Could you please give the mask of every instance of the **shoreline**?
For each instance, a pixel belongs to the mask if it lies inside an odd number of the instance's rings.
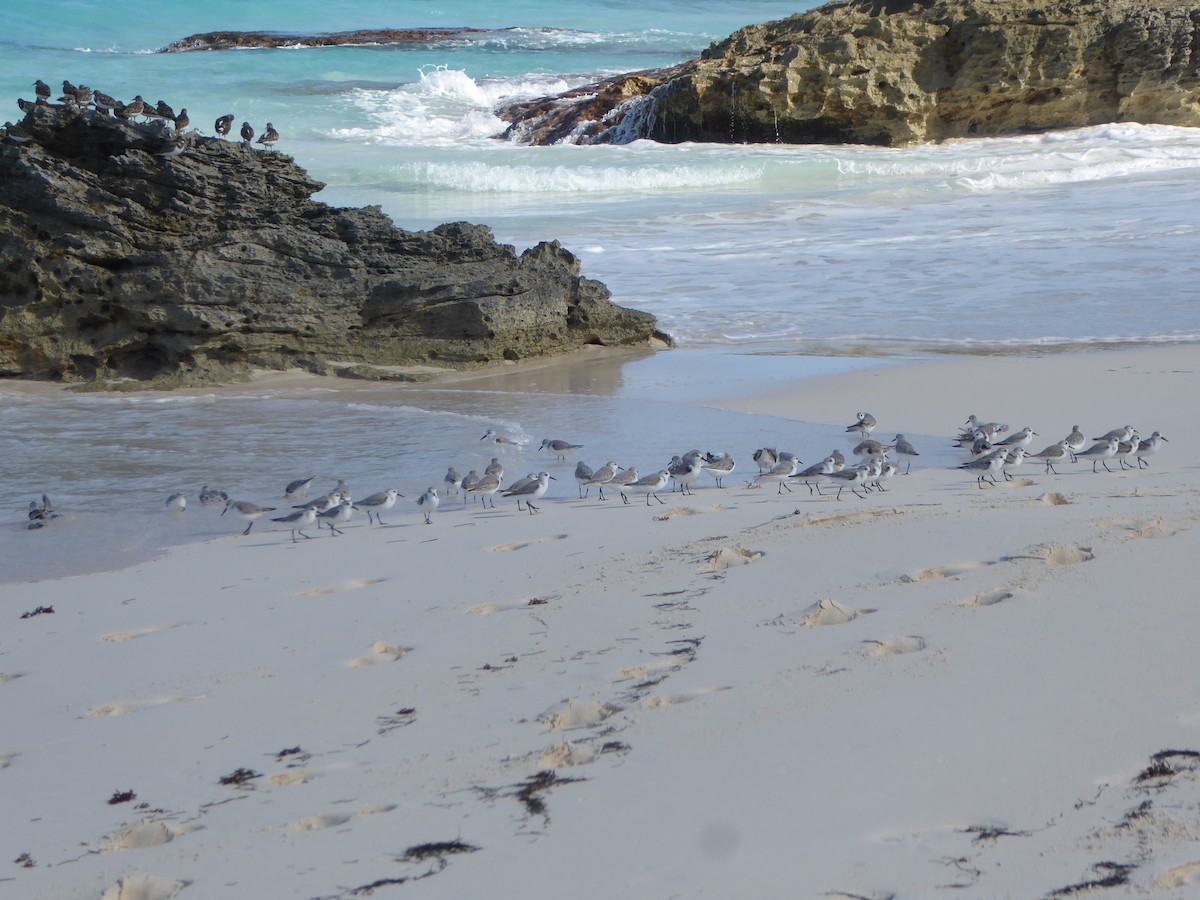
[[[696,396],[745,411],[730,442],[739,466],[722,491],[703,479],[689,496],[575,499],[571,461],[542,463],[561,480],[534,516],[499,498],[495,510],[445,506],[427,527],[414,512],[293,544],[284,532],[229,533],[123,569],[3,588],[0,610],[11,622],[0,642],[0,775],[10,799],[0,815],[12,851],[35,862],[0,872],[30,897],[196,896],[352,897],[354,890],[420,880],[429,896],[517,893],[533,870],[582,898],[741,895],[937,896],[956,893],[1025,898],[1078,888],[1117,865],[1131,892],[1177,892],[1199,882],[1200,728],[1195,598],[1179,588],[1200,549],[1200,424],[1186,414],[1200,381],[1193,354],[1153,350],[1037,359],[935,360],[841,372],[787,385],[752,378],[745,401]],[[805,419],[803,454],[855,443],[843,428],[859,409],[878,416],[877,438],[930,429],[912,471],[863,498],[745,486],[755,469],[741,444]],[[1038,450],[1079,420],[1090,437],[1129,418],[1170,438],[1147,469],[1092,473],[1088,463],[1063,464],[1055,476],[1030,463],[993,487],[958,469],[947,436],[969,412],[1036,427]],[[688,407],[669,426],[697,427],[704,407]],[[618,388],[641,392],[639,375]]]

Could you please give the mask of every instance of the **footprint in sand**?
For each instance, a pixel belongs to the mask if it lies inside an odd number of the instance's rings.
[[[523,549],[541,543],[564,540],[570,535],[565,534],[558,534],[534,540],[500,545],[492,548],[492,552],[510,552]]]
[[[412,650],[414,648],[397,645],[391,645],[383,641],[377,641],[366,651],[361,655],[345,663],[347,667],[355,668],[393,662]]]
[[[1129,527],[1128,532],[1131,537],[1140,539],[1147,538],[1165,538],[1174,535],[1175,531],[1167,526],[1161,519],[1143,523],[1138,523]]]
[[[914,573],[901,575],[898,580],[902,583],[913,583],[936,579],[941,579],[955,577],[970,571],[992,565],[992,562],[982,561],[945,565],[924,569]]]
[[[859,617],[876,612],[876,609],[850,607],[841,605],[829,598],[823,598],[816,603],[797,613],[781,615],[767,624],[783,626],[810,628],[845,624]]]
[[[1095,559],[1091,548],[1057,543],[1043,545],[1044,554],[1041,558],[1047,565],[1056,566],[1070,565],[1088,561]],[[1037,550],[1034,557],[1037,558]]]
[[[1057,492],[1047,492],[1042,496],[1041,500],[1045,505],[1056,506],[1069,505],[1071,502],[1064,494]]]
[[[311,773],[304,769],[293,769],[284,772],[269,776],[268,783],[274,786],[288,786],[309,783],[312,778]]]
[[[568,730],[594,726],[620,711],[620,707],[607,703],[574,699],[566,699],[539,714],[536,719],[554,730]]]
[[[343,825],[353,817],[347,814],[322,814],[309,817],[290,824],[287,829],[294,831],[315,831]]]
[[[750,550],[739,547],[724,547],[711,554],[702,561],[698,567],[699,572],[717,572],[750,564],[759,560],[765,555],[763,551]]]
[[[526,609],[545,605],[550,601],[559,599],[561,595],[555,594],[528,598],[517,601],[498,601],[480,604],[466,610],[467,614],[472,615],[483,616],[520,609]]]
[[[541,753],[538,760],[538,764],[541,769],[557,769],[590,764],[598,757],[598,752],[594,747],[581,743],[565,742],[548,748]]]
[[[995,605],[1013,597],[1013,593],[1000,589],[978,594],[960,601],[960,605],[965,606],[975,606],[979,607]]]
[[[684,692],[649,696],[642,699],[639,705],[644,709],[653,709],[686,703],[706,695],[731,690],[729,686],[712,688],[702,688]]]
[[[181,626],[178,624],[158,624],[141,628],[107,634],[102,636],[102,640],[108,642],[121,642],[175,628]]]
[[[165,878],[148,874],[123,876],[103,893],[100,900],[172,900],[191,882]]]
[[[360,578],[358,579],[351,579],[301,592],[296,596],[322,596],[346,592],[359,589],[383,582],[387,578]]]
[[[1195,861],[1174,866],[1156,877],[1153,882],[1156,887],[1173,888],[1179,888],[1200,882],[1200,861]]]
[[[864,652],[869,656],[884,657],[907,654],[921,651],[926,648],[926,641],[918,636],[909,635],[893,637],[882,641],[872,640],[863,641]]]
[[[106,705],[94,708],[79,718],[92,718],[109,717],[129,714],[150,707],[171,703],[202,700],[206,699],[205,695],[199,695],[162,697]]]
[[[144,849],[164,845],[177,837],[202,829],[200,825],[173,825],[154,820],[144,820],[136,824],[109,834],[99,849],[106,852]]]

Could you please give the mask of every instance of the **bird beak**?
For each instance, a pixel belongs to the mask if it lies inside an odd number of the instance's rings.
[[[555,476],[551,475],[548,477],[552,480],[557,480],[557,478]]]

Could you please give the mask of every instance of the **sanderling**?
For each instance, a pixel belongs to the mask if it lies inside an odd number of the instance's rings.
[[[732,456],[727,451],[716,454],[710,452],[705,455],[702,469],[714,477],[717,488],[723,488],[722,479],[730,474],[735,470],[736,464]]]
[[[518,490],[526,485],[536,481],[538,477],[537,473],[528,473],[510,484],[509,486],[501,488],[501,493],[505,494],[510,491]]]
[[[276,508],[265,508],[248,501],[242,501],[228,500],[221,515],[223,516],[232,509],[238,517],[246,520],[248,524],[242,535],[248,535],[255,521],[272,511]]]
[[[50,521],[59,517],[59,513],[55,511],[47,495],[43,494],[40,503],[36,501],[30,501],[27,517],[28,519],[27,530],[34,530],[42,528]]]
[[[1007,451],[1003,449],[997,449],[986,455],[958,466],[959,469],[975,471],[980,473],[977,477],[977,486],[982,489],[985,479],[989,478],[993,484],[997,484],[993,474],[1002,468],[1007,456]]]
[[[834,448],[828,456],[834,462],[833,471],[839,471],[845,467],[846,460],[844,455],[840,449]]]
[[[886,456],[891,451],[891,447],[873,439],[865,439],[859,443],[852,449],[852,453],[857,456],[867,457]]]
[[[1007,449],[1017,448],[1026,449],[1031,444],[1033,436],[1038,434],[1029,427],[1025,427],[1020,431],[1013,434],[1009,437],[995,443],[996,447],[1003,447]]]
[[[610,459],[608,462],[593,473],[592,478],[585,482],[586,486],[598,486],[600,499],[605,500],[603,492],[603,486],[609,482],[619,469],[617,462]]]
[[[865,498],[865,494],[860,494],[857,489],[860,486],[865,486],[872,477],[872,463],[868,462],[833,472],[827,476],[831,481],[840,482],[838,492],[835,499],[840,500],[841,494],[846,487],[851,487],[852,493],[861,498]]]
[[[689,454],[683,458],[678,466],[672,466],[668,468],[669,475],[680,487],[681,493],[691,495],[691,484],[700,477],[700,474],[703,470],[703,461],[697,451],[696,455]]]
[[[437,509],[440,504],[437,490],[431,486],[427,490],[417,501],[418,505],[423,509],[425,518],[425,524],[431,524],[431,515]]]
[[[384,524],[381,517],[381,513],[391,509],[395,504],[398,498],[402,497],[395,488],[390,488],[383,491],[375,493],[362,500],[358,501],[358,507],[367,509],[370,524],[373,520],[378,524]]]
[[[874,416],[869,413],[859,411],[856,415],[857,422],[845,428],[846,433],[853,433],[857,432],[862,438],[866,438],[876,426],[876,420]]]
[[[1095,437],[1091,440],[1098,442],[1106,441],[1114,437],[1119,441],[1128,441],[1134,432],[1134,429],[1130,424],[1122,427],[1114,429],[1099,437]]]
[[[1066,439],[1049,446],[1038,453],[1027,455],[1032,459],[1044,460],[1047,472],[1058,474],[1054,467],[1054,463],[1061,463],[1072,459],[1073,455],[1068,447],[1068,443]]]
[[[494,496],[499,490],[501,486],[500,476],[495,473],[487,473],[478,480],[477,483],[468,489],[471,493],[479,496],[484,507],[488,509],[488,501],[491,500],[490,507],[494,509]]]
[[[1120,440],[1114,436],[1099,441],[1087,449],[1076,453],[1076,459],[1083,458],[1091,459],[1093,463],[1093,473],[1097,472],[1096,466],[1098,463],[1103,465],[1107,472],[1111,472],[1107,465],[1106,461],[1114,457],[1117,453]]]
[[[518,446],[518,442],[500,434],[492,429],[488,429],[480,441],[486,441],[490,440],[494,443],[501,445]]]
[[[359,508],[348,499],[343,499],[339,504],[323,512],[317,514],[318,528],[322,522],[330,527],[332,533],[331,536],[344,534],[337,526],[345,524],[352,518],[353,512]]]
[[[219,503],[224,504],[228,503],[229,499],[228,494],[221,490],[209,490],[205,484],[199,493],[199,500],[202,505],[214,505]]]
[[[615,474],[608,483],[609,488],[617,488],[621,495],[623,501],[627,506],[629,501],[625,493],[624,489],[638,480],[640,477],[637,467],[633,466],[624,469]]]
[[[314,507],[308,506],[284,516],[270,519],[272,521],[290,526],[292,543],[296,543],[296,533],[310,540],[312,536],[305,534],[303,529],[310,527],[316,522],[318,513]]]
[[[452,465],[444,476],[443,483],[443,490],[448,497],[460,492],[462,487],[463,478]]]
[[[1122,469],[1129,468],[1129,469],[1138,468],[1128,462],[1129,459],[1136,456],[1140,443],[1140,435],[1135,429],[1129,439],[1118,443],[1117,452],[1114,457],[1119,462]]]
[[[881,482],[889,480],[897,474],[898,470],[898,466],[894,463],[885,459],[873,461],[877,466],[878,471],[874,472],[874,480],[869,484],[873,487],[881,491],[886,491]]]
[[[574,475],[579,491],[579,498],[583,499],[591,489],[584,487],[594,475],[593,469],[580,459],[577,464]]]
[[[1139,468],[1145,467],[1149,468],[1149,463],[1145,461],[1147,457],[1152,456],[1157,453],[1160,448],[1162,442],[1170,442],[1159,431],[1155,431],[1148,439],[1140,441],[1136,455],[1138,462]]]
[[[310,477],[293,480],[286,486],[284,497],[290,500],[306,498],[309,490],[316,476],[308,476]]]
[[[1006,480],[1013,480],[1009,470],[1018,467],[1023,464],[1027,454],[1023,447],[1019,446],[1004,450],[1004,460],[1001,467],[1002,473]]]
[[[312,507],[320,514],[328,511],[341,503],[343,499],[348,499],[336,490],[327,494],[304,503],[296,505],[292,508],[300,509],[308,506]]]
[[[670,475],[668,471],[662,470],[638,480],[626,486],[628,490],[645,493],[647,506],[652,496],[662,504],[666,505],[657,494],[667,486],[670,480]]]
[[[523,499],[531,515],[540,511],[532,502],[544,496],[548,488],[548,480],[558,480],[544,471],[538,473],[532,481],[522,485],[518,488],[510,488],[503,496],[516,498],[518,503],[518,510],[520,510]]]
[[[498,458],[493,457],[490,462],[485,468],[484,475],[495,475],[498,480],[502,480],[505,469],[503,465]]]
[[[920,455],[913,445],[909,442],[903,434],[896,434],[893,444],[897,456],[908,457],[907,465],[905,474],[909,474],[911,469],[912,459]]]
[[[785,488],[791,493],[791,489],[786,483],[788,479],[798,471],[800,460],[788,453],[786,456],[780,454],[780,459],[769,471],[759,474],[755,480],[762,481],[775,481],[778,485],[777,494],[781,494]]]
[[[777,452],[775,448],[765,447],[755,451],[752,457],[757,464],[761,473],[765,473],[775,466],[779,461]]]
[[[467,475],[462,478],[460,485],[463,495],[463,503],[465,504],[468,493],[472,493],[472,499],[477,501],[478,497],[473,494],[473,488],[479,483],[479,477],[475,470],[470,470]]]
[[[793,479],[802,481],[809,487],[811,496],[815,489],[818,496],[822,496],[819,488],[821,479],[825,478],[836,471],[836,464],[832,456],[825,458],[821,463],[812,465],[790,476]]]
[[[577,449],[581,449],[584,445],[574,444],[564,440],[554,439],[544,439],[538,451],[548,448],[554,452],[558,460],[565,460],[567,451]]]
[[[169,496],[166,501],[166,509],[170,512],[182,512],[186,510],[187,502],[186,496],[180,492]]]
[[[1075,461],[1075,454],[1082,450],[1086,444],[1086,439],[1078,425],[1074,425],[1071,433],[1063,441],[1071,456],[1071,462]]]

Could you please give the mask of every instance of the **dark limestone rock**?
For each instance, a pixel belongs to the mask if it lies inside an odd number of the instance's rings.
[[[161,157],[173,133],[163,127],[106,118],[89,109],[37,107],[21,123],[34,140],[0,147],[0,375],[68,379],[158,379],[167,384],[226,379],[254,368],[300,367],[318,373],[379,373],[389,367],[431,365],[460,369],[567,352],[587,344],[628,345],[643,343],[656,333],[653,316],[614,305],[604,284],[581,276],[578,259],[552,240],[520,253],[495,241],[489,228],[465,223],[445,224],[429,232],[401,231],[377,208],[337,209],[311,199],[323,187],[286,155],[216,138],[187,136],[182,154]]]
[[[960,137],[1026,133],[1112,122],[1200,126],[1200,7],[1192,0],[840,0],[788,19],[748,27],[709,47],[699,58],[669,69],[619,76],[563,96],[513,105],[499,113],[513,123],[505,136],[538,144],[622,142],[644,137],[662,141],[825,143],[858,143],[895,146]]]
[[[173,42],[157,52],[165,53],[217,50],[286,48],[367,45],[399,45],[428,44],[458,39],[470,35],[484,33],[481,28],[441,28],[371,29],[335,33],[301,34],[266,31],[226,31],[195,34]]]

